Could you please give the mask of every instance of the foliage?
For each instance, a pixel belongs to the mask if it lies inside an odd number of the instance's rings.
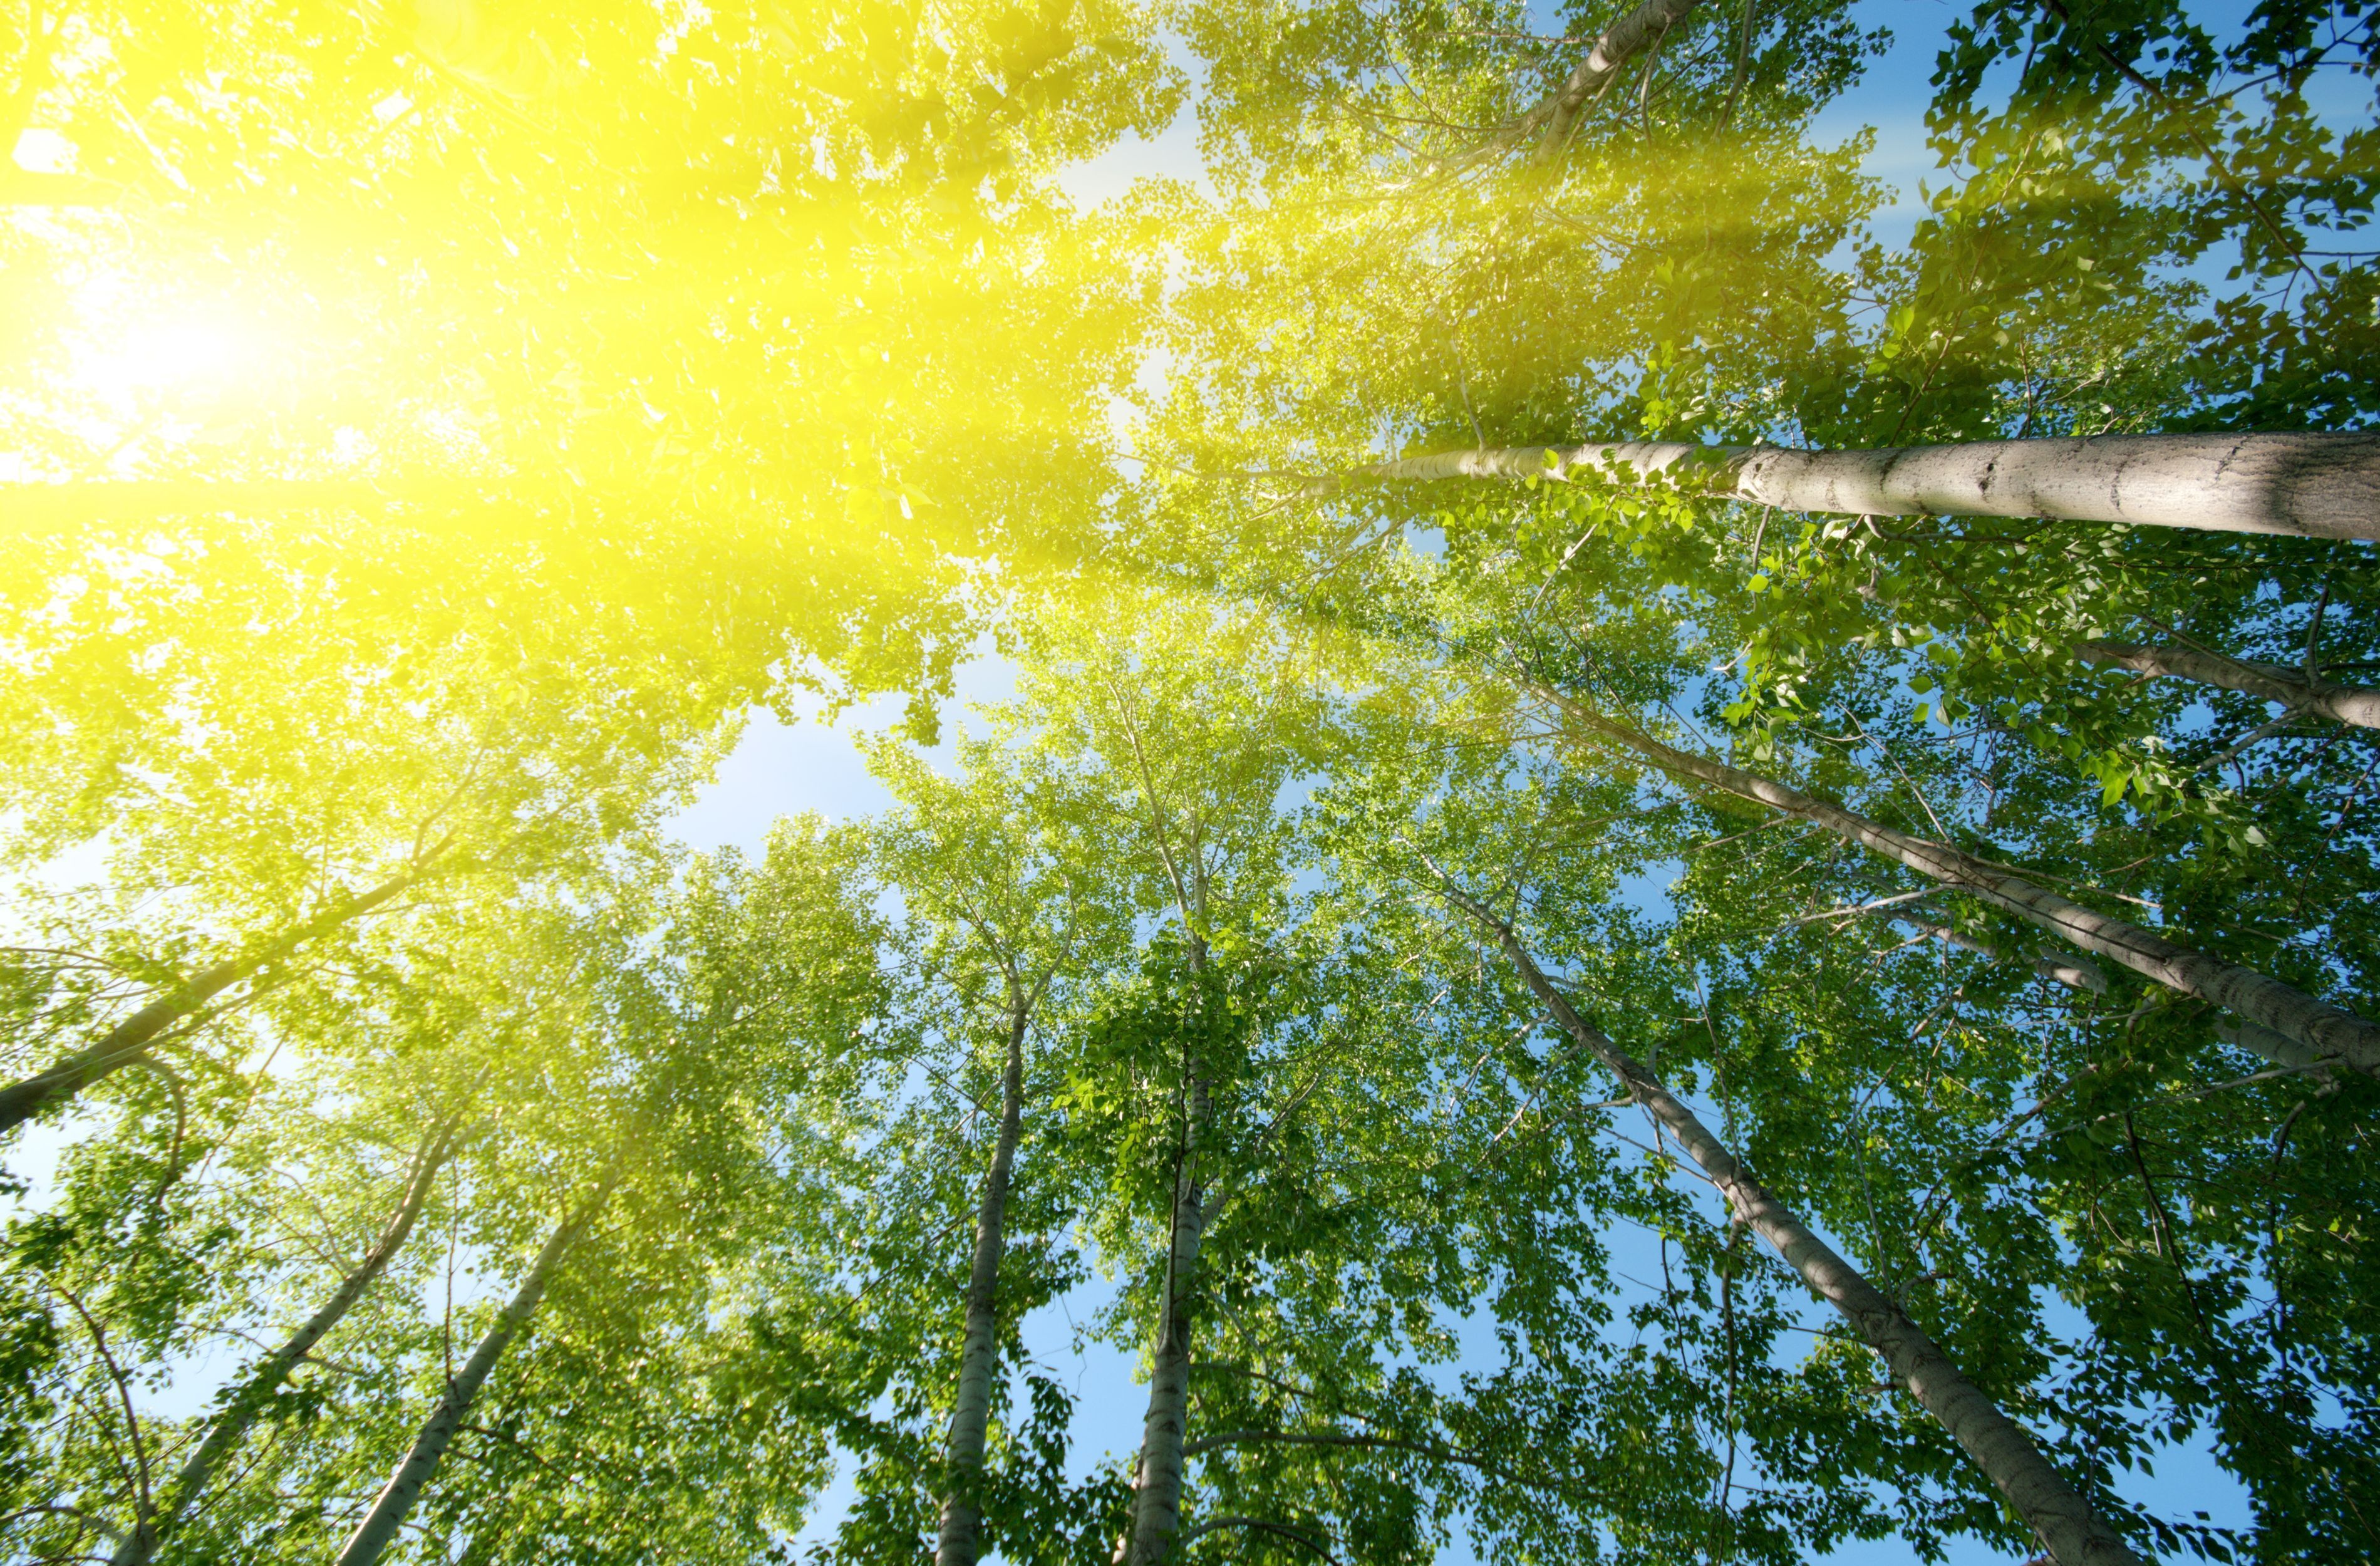
[[[1000,1560],[1802,1561],[1865,1542],[1922,1559],[2043,1548],[2002,1487],[1545,1004],[1470,902],[1916,1326],[2142,1556],[2348,1562],[2380,1552],[2370,1074],[2044,931],[1791,808],[1694,781],[1680,753],[1814,796],[2369,1018],[2380,1015],[2373,732],[2304,702],[2110,665],[2111,644],[2249,661],[2282,687],[2369,686],[2380,619],[2368,543],[2030,519],[1792,515],[1589,465],[1510,483],[1372,481],[1385,458],[1609,439],[1851,448],[2132,433],[2372,429],[2374,11],[2361,0],[1979,2],[1941,34],[1923,133],[1935,165],[1901,225],[1863,96],[1890,40],[1864,8],[1687,5],[1559,115],[1562,87],[1628,6],[1278,0],[1014,4],[0,0],[0,855],[8,1216],[0,1241],[0,1555],[27,1561],[323,1560],[405,1499],[390,1555],[418,1561],[919,1561],[957,1504]],[[700,856],[674,842],[682,811],[758,715],[844,714],[887,696],[902,714],[858,747],[889,807]],[[1085,180],[1189,115],[1206,174],[1078,201]],[[2206,1455],[2242,1498],[2220,1511],[2147,1482],[2177,1447]],[[1095,1451],[1087,1405],[1149,1400],[1140,1451]],[[990,652],[1014,693],[954,710],[957,667]],[[445,1411],[455,1428],[417,1496],[388,1480]],[[1132,1536],[1175,1475],[1178,1533]],[[1064,1357],[1138,1366],[1087,1390]]]

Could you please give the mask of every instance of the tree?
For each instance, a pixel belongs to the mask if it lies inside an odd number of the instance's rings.
[[[1882,31],[1816,0],[1195,5],[544,6],[449,0],[349,12],[19,0],[0,41],[0,1112],[17,1203],[0,1253],[0,1537],[26,1559],[739,1562],[789,1558],[831,1474],[854,1494],[822,1559],[1416,1563],[1442,1555],[1788,1564],[1869,1538],[1930,1560],[1959,1540],[2058,1560],[2362,1560],[2380,1548],[2367,1165],[2376,1065],[2370,264],[2367,7],[1982,2],[1943,30],[1913,204],[1852,135]],[[868,753],[891,810],[702,856],[667,840],[748,716],[903,707]],[[1133,1451],[1091,1451],[1046,1324],[1061,1316],[1140,1364],[1146,1413]],[[1082,204],[1084,162],[1162,131],[1192,96],[1208,176]],[[2180,1442],[2237,1480],[2246,1516],[2192,1517],[2131,1477]],[[944,724],[957,662],[990,647],[1017,692]]]

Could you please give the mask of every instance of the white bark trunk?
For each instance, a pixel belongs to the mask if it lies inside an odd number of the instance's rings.
[[[512,1297],[445,1390],[402,1464],[338,1555],[334,1566],[374,1566],[404,1524],[422,1487],[435,1473],[455,1432],[468,1414],[486,1378],[535,1310],[556,1266],[608,1198],[613,1179],[608,1173],[596,1192],[552,1234]]]
[[[2082,949],[2292,1038],[2325,1059],[2337,1058],[2368,1074],[2380,1078],[2380,1027],[2258,972],[2189,950],[2130,922],[2101,915],[1955,849],[1883,826],[1840,807],[1737,768],[1676,749],[1549,690],[1542,693],[1580,726],[1633,749],[1676,777],[1696,781],[1807,819],[1850,841],[2014,914]]]
[[[1660,41],[1698,6],[1701,0],[1645,0],[1598,36],[1588,54],[1559,87],[1500,131],[1496,143],[1506,148],[1536,140],[1535,163],[1549,162],[1568,140],[1585,106],[1607,90],[1626,62]]]
[[[125,1019],[89,1049],[61,1061],[37,1075],[0,1088],[0,1135],[54,1105],[71,1099],[86,1087],[140,1058],[163,1030],[199,1011],[213,997],[295,951],[298,947],[364,915],[420,880],[429,869],[423,863],[366,892],[335,904],[247,953],[207,968]]]
[[[1003,1241],[1004,1208],[1021,1126],[1022,1054],[1027,1018],[1022,1004],[1013,1006],[1002,1080],[1002,1105],[993,1157],[980,1203],[967,1296],[962,1364],[949,1443],[952,1486],[941,1502],[936,1566],[973,1566],[978,1554],[981,1514],[970,1493],[983,1465],[991,1392],[998,1367],[997,1279]]]
[[[253,1425],[263,1402],[346,1313],[403,1246],[419,1216],[437,1174],[452,1152],[455,1126],[451,1123],[433,1131],[417,1158],[399,1207],[359,1265],[344,1278],[338,1289],[282,1346],[255,1367],[178,1472],[166,1499],[124,1539],[111,1558],[110,1566],[144,1566],[178,1522],[201,1498],[218,1464]]]
[[[1191,1368],[1194,1284],[1208,1210],[1199,1161],[1213,1107],[1204,1063],[1194,1057],[1185,1062],[1187,1101],[1183,1143],[1175,1175],[1171,1238],[1158,1337],[1152,1354],[1152,1369],[1124,1566],[1149,1566],[1172,1551],[1180,1530]],[[1189,894],[1182,908],[1189,931],[1189,965],[1193,974],[1205,972],[1208,955],[1205,936],[1206,883],[1203,863],[1194,861]]]
[[[1688,491],[1802,512],[1858,516],[1965,516],[2054,519],[2354,540],[2380,540],[2380,432],[2190,434],[1997,441],[1951,445],[1825,452],[1646,442],[1488,449],[1398,459],[1310,482],[1304,492],[1318,498],[1359,481],[1566,477],[1572,469],[1590,468],[1623,482],[1676,483]]]
[[[1536,965],[1510,926],[1447,881],[1448,897],[1494,932],[1526,984],[1571,1036],[1620,1078],[1630,1094],[1669,1131],[1719,1189],[1735,1218],[1758,1232],[1820,1297],[1826,1299],[1888,1365],[1895,1379],[1945,1426],[2045,1546],[2057,1566],[2138,1566],[2138,1558],[2090,1504],[2041,1454],[2027,1434],[1972,1383],[1899,1305],[1827,1244],[1761,1185],[1691,1111],[1602,1033],[1584,1021]]]
[[[2154,676],[2176,678],[2250,695],[2290,708],[2317,712],[2342,723],[2380,729],[2380,688],[2346,685],[2309,676],[2304,671],[2277,664],[2235,659],[2180,645],[2153,646],[2087,642],[2075,649],[2084,661],[2119,665]]]
[[[2252,1023],[2217,1022],[2214,1030],[2221,1040],[2265,1058],[2278,1066],[2300,1069],[2317,1068],[2316,1074],[2326,1080],[2330,1079],[2325,1059],[2298,1041]]]
[[[2030,965],[2038,975],[2066,987],[2102,995],[2108,991],[2108,982],[2104,972],[2086,959],[2067,957],[2046,947],[2040,948]],[[2001,952],[1948,927],[1905,914],[1890,916],[1933,938],[1995,961],[2007,961]]]
[[[1209,1112],[1204,1082],[1194,1084],[1190,1125],[1175,1183],[1172,1240],[1159,1334],[1154,1352],[1140,1462],[1134,1499],[1128,1566],[1148,1566],[1170,1554],[1180,1528],[1191,1362],[1192,1282],[1198,1260],[1205,1219],[1205,1193],[1197,1172],[1198,1135]]]

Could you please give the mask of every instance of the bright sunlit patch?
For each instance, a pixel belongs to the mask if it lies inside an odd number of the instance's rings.
[[[74,143],[55,130],[41,127],[29,127],[20,132],[13,148],[13,160],[18,166],[30,172],[46,174],[66,174],[73,171],[76,153]]]
[[[217,390],[250,372],[261,359],[261,346],[254,329],[227,317],[192,314],[164,316],[132,322],[93,342],[77,357],[76,376],[88,388],[113,401],[134,401],[173,392]]]

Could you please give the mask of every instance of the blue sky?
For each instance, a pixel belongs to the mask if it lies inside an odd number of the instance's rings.
[[[778,816],[809,809],[834,819],[864,816],[885,807],[890,797],[868,775],[853,736],[887,727],[900,716],[897,699],[855,708],[831,724],[815,700],[802,706],[794,723],[757,711],[709,784],[674,824],[679,837],[697,848],[737,844],[755,851]],[[1896,36],[1889,52],[1871,63],[1864,83],[1818,116],[1818,140],[1834,145],[1869,128],[1876,133],[1865,171],[1892,187],[1898,197],[1876,213],[1876,236],[1888,245],[1904,242],[1920,215],[1917,182],[1938,176],[1923,124],[1934,58],[1945,28],[1966,9],[1937,0],[1862,0],[1852,11],[1865,25],[1888,27]],[[1087,1317],[1106,1292],[1095,1282],[1027,1321],[1026,1342],[1077,1394],[1075,1467],[1078,1473],[1107,1452],[1126,1452],[1137,1444],[1142,1398],[1131,1357],[1100,1344],[1077,1351],[1072,1323]],[[1154,139],[1129,138],[1117,150],[1071,170],[1066,181],[1077,200],[1088,206],[1120,193],[1139,176],[1160,176],[1203,183],[1193,116],[1186,107],[1169,129]],[[2242,1493],[2202,1445],[2161,1453],[2152,1474],[2132,1475],[2121,1488],[2170,1516],[2205,1511],[2216,1522],[2245,1526],[2249,1520]],[[961,700],[996,701],[1013,690],[1010,667],[986,649],[960,669]],[[1889,1541],[1846,1548],[1828,1559],[1843,1566],[1885,1566],[1912,1559],[1905,1546]],[[823,1499],[804,1542],[823,1540],[849,1500],[849,1486],[840,1481]],[[2019,1558],[1969,1543],[1951,1548],[1951,1566],[1974,1566]],[[1472,1559],[1460,1546],[1448,1559],[1456,1564]]]

